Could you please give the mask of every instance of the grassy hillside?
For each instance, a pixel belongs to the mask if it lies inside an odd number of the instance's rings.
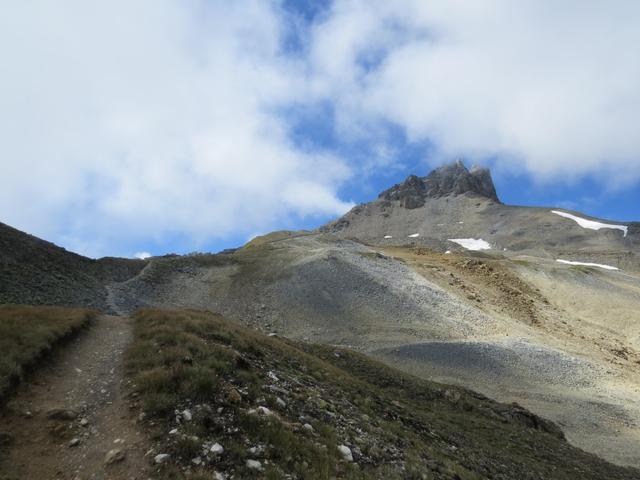
[[[37,359],[47,352],[57,343],[75,332],[93,318],[93,312],[83,309],[72,309],[57,307],[42,307],[7,305],[0,305],[0,401],[4,398],[12,386],[18,382],[26,368],[34,364]]]
[[[392,369],[359,354],[327,346],[300,344],[259,334],[217,315],[194,311],[168,311],[146,310],[136,313],[134,341],[128,353],[128,368],[135,384],[132,397],[145,414],[145,422],[155,443],[152,456],[157,460],[160,478],[209,479],[213,478],[386,479],[514,479],[639,479],[639,471],[614,466],[569,445],[556,426],[515,405],[502,405],[465,390],[424,381]]]

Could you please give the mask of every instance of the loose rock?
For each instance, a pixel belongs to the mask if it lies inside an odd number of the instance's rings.
[[[348,461],[349,462],[353,462],[353,456],[350,448],[344,445],[337,446],[339,451],[342,455],[344,460]]]
[[[224,448],[218,443],[215,443],[211,446],[210,451],[210,452],[216,455],[220,455],[224,452]]]
[[[113,449],[108,452],[105,458],[105,464],[108,465],[118,463],[124,460],[126,456],[126,452],[124,450],[120,449]]]
[[[255,470],[262,470],[262,466],[261,462],[256,460],[250,459],[249,458],[246,462],[246,464],[247,468]]]

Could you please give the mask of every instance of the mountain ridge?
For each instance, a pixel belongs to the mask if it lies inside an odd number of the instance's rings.
[[[640,435],[634,426],[640,423],[639,393],[640,335],[638,272],[639,230],[627,222],[628,236],[618,229],[589,229],[546,208],[509,206],[464,188],[462,193],[424,195],[424,205],[407,209],[400,201],[381,198],[357,207],[330,228],[301,232],[276,232],[254,239],[241,248],[227,253],[155,257],[145,261],[121,259],[89,260],[0,225],[0,303],[51,303],[91,307],[125,316],[141,308],[182,308],[212,311],[266,333],[274,333],[293,340],[345,347],[367,354],[420,377],[463,386],[502,402],[517,402],[529,410],[560,425],[571,443],[619,464],[640,466]],[[450,239],[484,240],[491,248],[481,251],[470,250]],[[556,259],[613,265],[622,271],[602,271],[595,267],[557,263]],[[443,182],[455,189],[455,182]]]
[[[455,239],[474,240],[476,245],[489,245],[486,253],[509,255],[532,255],[540,257],[606,264],[611,264],[617,268],[640,270],[640,222],[611,222],[577,212],[561,212],[569,214],[558,215],[557,211],[562,209],[508,205],[500,202],[489,169],[475,167],[468,171],[461,160],[438,168],[425,177],[410,176],[403,182],[384,191],[372,201],[358,205],[341,217],[320,227],[317,231],[360,241],[368,245],[389,246],[411,245],[428,247],[441,252],[461,250],[461,244]]]

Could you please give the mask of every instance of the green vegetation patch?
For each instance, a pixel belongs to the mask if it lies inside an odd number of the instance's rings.
[[[32,366],[57,343],[72,335],[94,318],[95,313],[89,310],[57,307],[44,307],[8,305],[0,305],[0,400],[5,399],[9,391],[23,376],[25,370]]]
[[[135,314],[134,341],[128,353],[128,367],[135,384],[134,394],[155,444],[151,458],[163,453],[170,456],[157,466],[158,478],[170,479],[254,478],[277,479],[514,479],[624,479],[639,478],[636,470],[614,466],[569,445],[557,427],[516,405],[500,404],[465,389],[425,381],[392,369],[362,354],[330,346],[305,344],[263,335],[219,316],[205,312],[144,310]]]

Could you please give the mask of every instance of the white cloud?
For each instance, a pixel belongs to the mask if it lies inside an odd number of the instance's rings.
[[[605,3],[489,0],[473,2],[458,0],[338,0],[306,33],[303,52],[288,56],[281,48],[286,25],[292,26],[279,1],[241,0],[235,2],[151,0],[97,2],[35,0],[28,2],[4,2],[0,22],[0,220],[88,254],[122,254],[178,236],[193,250],[213,239],[245,236],[312,215],[337,215],[351,206],[336,194],[343,182],[356,173],[366,176],[371,168],[395,168],[397,146],[384,132],[388,121],[401,126],[413,141],[429,140],[441,157],[464,156],[474,161],[496,156],[499,167],[528,170],[539,178],[569,179],[587,173],[601,178],[610,186],[630,184],[640,178],[640,135],[636,135],[640,112],[640,58],[635,50],[640,41],[640,4],[619,0]],[[369,160],[346,159],[297,147],[288,136],[287,120],[279,112],[291,105],[312,105],[330,103],[339,136],[372,146]]]
[[[299,64],[281,54],[282,18],[275,3],[249,0],[236,2],[115,1],[89,4],[81,1],[52,2],[44,1],[6,3],[0,16],[0,146],[2,173],[0,177],[0,219],[88,254],[126,253],[127,244],[150,237],[156,240],[179,233],[189,238],[193,248],[207,240],[265,229],[298,215],[339,214],[351,207],[336,196],[337,187],[352,173],[342,158],[299,151],[290,141],[277,107],[302,98],[305,90]]]
[[[143,252],[139,252],[135,253],[134,257],[138,259],[144,260],[149,258],[152,256],[151,253],[144,251]]]
[[[640,135],[636,134],[640,113],[640,59],[635,46],[640,43],[640,5],[636,2],[571,2],[489,0],[474,2],[463,0],[399,0],[394,2],[354,0],[336,0],[329,16],[313,30],[311,62],[316,76],[316,91],[334,98],[342,112],[345,134],[358,134],[377,119],[401,124],[412,140],[430,139],[443,157],[463,156],[475,160],[497,155],[500,167],[526,169],[541,179],[569,179],[586,174],[597,174],[611,185],[627,185],[640,177]],[[379,62],[366,66],[366,60],[377,55]]]

